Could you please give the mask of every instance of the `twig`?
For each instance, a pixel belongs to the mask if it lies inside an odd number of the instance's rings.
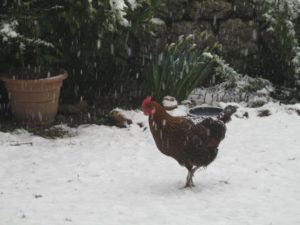
[[[27,145],[31,145],[32,147],[33,143],[34,142],[23,142],[25,143],[20,143],[10,144],[10,146],[16,146]]]
[[[66,8],[64,6],[56,5],[50,8],[44,9],[39,9],[36,11],[50,11],[55,10],[62,9]]]

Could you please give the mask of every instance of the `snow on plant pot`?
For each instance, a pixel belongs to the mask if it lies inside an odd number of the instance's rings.
[[[53,76],[40,79],[19,79],[15,77],[3,77],[1,78],[4,82],[7,90],[9,94],[10,100],[11,109],[13,114],[19,122],[25,124],[40,125],[44,125],[53,122],[58,110],[58,102],[63,81],[68,75],[66,71],[61,71]]]

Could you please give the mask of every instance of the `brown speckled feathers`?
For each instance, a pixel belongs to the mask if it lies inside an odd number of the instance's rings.
[[[168,114],[162,106],[155,102],[151,102],[155,108],[155,113],[149,117],[149,125],[156,144],[159,150],[164,154],[174,158],[182,165],[188,168],[194,166],[206,166],[215,159],[220,141],[224,138],[226,130],[225,124],[220,120],[215,120],[211,118],[207,118],[200,123],[196,124],[186,118],[180,117],[174,117]]]

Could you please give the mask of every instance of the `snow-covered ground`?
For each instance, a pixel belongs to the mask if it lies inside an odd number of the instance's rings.
[[[197,172],[195,178],[196,187],[192,189],[184,189],[186,170],[178,165],[174,160],[163,155],[157,150],[149,130],[134,124],[126,129],[105,126],[87,125],[74,130],[76,136],[53,140],[49,140],[21,131],[17,133],[0,133],[0,225],[59,225],[63,224],[86,225],[131,225],[136,224],[211,225],[241,225],[245,224],[266,225],[295,225],[300,223],[300,116],[288,106],[273,104],[269,104],[264,108],[269,108],[272,114],[268,117],[256,117],[258,109],[240,108],[236,115],[242,115],[244,111],[248,111],[250,119],[235,118],[229,123],[225,140],[221,143],[218,157],[208,168]],[[138,120],[146,121],[146,117],[136,112],[129,112]]]

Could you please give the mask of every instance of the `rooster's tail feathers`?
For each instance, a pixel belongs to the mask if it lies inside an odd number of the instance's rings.
[[[232,113],[233,115],[236,111],[237,110],[236,107],[232,106],[233,105],[229,105],[225,107],[223,111],[222,111],[218,117],[218,119],[224,122],[225,123],[229,122],[231,119]]]

